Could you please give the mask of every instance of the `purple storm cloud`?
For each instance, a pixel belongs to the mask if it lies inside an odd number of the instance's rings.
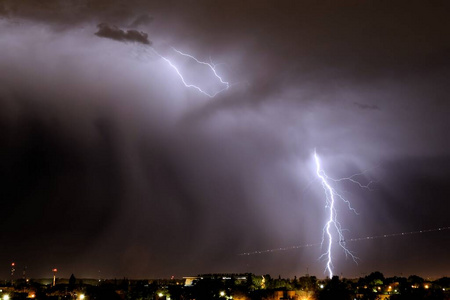
[[[323,263],[317,259],[325,249],[310,247],[242,257],[239,253],[320,242],[327,215],[323,199],[323,189],[315,173],[314,148],[320,154],[321,166],[331,178],[342,178],[367,170],[360,180],[375,183],[371,191],[343,183],[341,192],[360,215],[341,209],[340,222],[348,239],[448,226],[450,186],[450,141],[448,137],[450,102],[450,48],[446,28],[450,28],[449,5],[446,1],[385,3],[340,1],[328,4],[304,1],[174,1],[30,1],[0,0],[0,168],[2,212],[0,219],[2,232],[1,263],[8,266],[11,261],[27,266],[31,277],[49,277],[49,270],[56,266],[62,278],[74,273],[79,278],[138,278],[177,277],[216,272],[271,274],[294,278],[306,272],[324,278]],[[350,277],[377,270],[394,275],[448,276],[450,240],[446,231],[351,243],[351,249],[360,259],[358,266],[344,258],[346,254],[335,252],[334,272]],[[172,51],[172,47],[212,65],[229,87],[212,98],[184,85],[179,76],[161,56],[174,60],[189,82],[212,92],[225,88],[209,69]],[[0,278],[8,278],[8,268],[0,268]]]

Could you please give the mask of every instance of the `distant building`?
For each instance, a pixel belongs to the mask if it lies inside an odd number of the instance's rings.
[[[233,280],[238,281],[238,283],[246,282],[247,280],[247,276],[250,274],[237,274],[221,273],[219,274],[204,274],[196,276],[192,276],[182,277],[185,281],[185,286],[191,286],[195,285],[195,282],[199,280],[207,279],[224,280]]]
[[[298,300],[299,298],[295,291],[274,291],[272,295],[264,298],[264,300]]]

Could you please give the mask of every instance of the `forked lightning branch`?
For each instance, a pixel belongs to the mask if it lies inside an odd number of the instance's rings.
[[[227,90],[230,86],[230,83],[224,80],[217,72],[215,64],[202,61],[189,54],[180,51],[172,47],[172,50],[179,55],[186,57],[194,61],[198,64],[203,65],[209,69],[211,73],[211,75],[217,79],[218,84],[222,87],[214,92],[210,92],[206,91],[206,89],[194,84],[190,83],[185,77],[180,70],[175,64],[175,63],[166,57],[162,55],[153,48],[151,48],[153,52],[165,61],[171,68],[175,70],[176,73],[179,77],[184,86],[188,88],[192,88],[205,95],[211,98],[213,98],[222,92]]]
[[[339,222],[336,207],[336,201],[341,200],[346,203],[348,207],[351,211],[356,212],[352,207],[349,202],[332,187],[329,181],[339,181],[348,180],[352,182],[356,181],[352,177],[335,180],[328,177],[323,169],[322,169],[319,157],[316,151],[314,151],[314,159],[316,167],[316,176],[320,179],[325,195],[326,206],[328,213],[328,218],[323,230],[323,236],[321,245],[326,244],[326,252],[319,257],[325,259],[326,263],[325,272],[328,272],[330,279],[333,275],[333,258],[332,253],[333,243],[333,239],[337,239],[339,245],[343,250],[346,255],[351,257],[356,264],[358,260],[346,246],[342,228]],[[360,184],[361,187],[364,187]]]

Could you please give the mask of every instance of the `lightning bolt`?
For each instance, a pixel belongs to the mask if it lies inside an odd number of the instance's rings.
[[[213,98],[230,87],[230,83],[226,81],[218,74],[216,69],[217,65],[213,63],[209,63],[201,61],[193,56],[180,51],[172,47],[172,50],[178,54],[193,60],[197,63],[208,67],[211,71],[214,77],[217,77],[218,82],[224,87],[213,93],[210,93],[198,86],[187,82],[183,75],[180,71],[178,67],[170,60],[166,57],[162,55],[158,52],[151,46],[152,51],[166,62],[170,67],[174,69],[177,74],[180,78],[185,87],[195,89],[199,92],[211,98]]]
[[[333,179],[327,176],[325,172],[321,167],[320,160],[315,150],[314,153],[314,158],[316,166],[316,175],[320,180],[325,192],[326,206],[329,216],[327,221],[323,229],[323,233],[321,245],[322,247],[326,237],[328,241],[327,244],[326,252],[319,257],[326,260],[326,265],[325,272],[328,272],[330,279],[333,275],[332,249],[333,241],[333,231],[337,232],[339,246],[340,245],[347,257],[350,256],[356,264],[357,263],[357,259],[346,247],[342,228],[337,219],[337,212],[335,206],[337,198],[345,202],[350,210],[357,213],[355,209],[352,208],[350,202],[342,196],[330,185],[329,181],[333,181],[337,182],[347,180],[351,182],[357,182],[360,187],[370,188],[369,184],[365,186],[353,179],[357,174],[350,177],[339,179]]]

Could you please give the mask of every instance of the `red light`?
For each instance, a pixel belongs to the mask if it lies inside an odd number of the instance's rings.
[[[11,266],[15,266],[15,265],[14,261],[11,265]]]
[[[55,268],[51,271],[56,272],[57,272],[57,269]]]

